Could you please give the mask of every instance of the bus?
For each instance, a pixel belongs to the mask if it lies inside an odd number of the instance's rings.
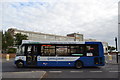
[[[19,68],[21,68],[25,66],[27,67],[31,66],[42,67],[73,67],[80,68],[88,66],[104,66],[105,63],[104,54],[103,46],[101,42],[94,42],[76,41],[39,41],[23,40],[21,45],[20,45],[16,54],[15,61],[16,66]]]

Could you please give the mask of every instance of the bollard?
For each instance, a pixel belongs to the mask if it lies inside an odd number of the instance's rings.
[[[9,61],[9,54],[6,55],[6,60]]]
[[[112,60],[112,55],[108,55],[108,59],[110,60],[110,64]]]

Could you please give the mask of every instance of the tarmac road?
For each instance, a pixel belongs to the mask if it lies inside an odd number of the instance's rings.
[[[95,78],[101,78],[106,79],[108,78],[113,80],[113,78],[116,79],[118,79],[119,76],[120,78],[119,74],[120,76],[120,68],[119,70],[120,66],[117,64],[106,64],[105,66],[99,67],[86,67],[81,69],[77,69],[73,67],[47,67],[41,67],[37,68],[39,67],[25,68],[16,68],[16,66],[14,64],[14,59],[10,59],[10,61],[6,61],[4,58],[2,61],[2,76],[3,80],[5,78],[30,78],[34,79],[37,78],[38,80],[41,79],[53,79],[57,78],[55,79],[62,78],[77,78],[75,79],[79,78],[84,79],[93,78],[97,79]]]

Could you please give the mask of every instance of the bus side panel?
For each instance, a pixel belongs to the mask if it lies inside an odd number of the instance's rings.
[[[81,57],[79,60],[83,62],[83,66],[104,66],[104,57]],[[96,63],[94,59],[97,58],[98,58],[99,61]],[[102,58],[101,60],[99,59]],[[101,64],[101,62],[102,62],[102,63]]]
[[[56,61],[38,61],[37,67],[38,66],[56,66],[56,63],[55,65]]]
[[[93,66],[93,62],[94,63],[93,57],[81,57],[79,60],[83,62],[83,66]]]
[[[58,62],[54,61],[38,61],[37,67],[38,66],[49,66],[60,67],[64,66],[62,67],[67,66],[65,67],[69,66],[70,67],[75,66],[75,62],[78,60],[82,61],[83,62],[83,66],[104,66],[104,57],[95,56],[97,57],[92,56],[94,57],[81,57],[78,59],[74,61],[56,61]],[[94,59],[96,58],[100,59],[98,60],[100,61],[96,64]],[[103,59],[100,60],[101,57]],[[100,63],[101,62],[103,63]],[[56,63],[56,64],[55,65],[55,63]]]
[[[58,61],[62,64],[57,63],[55,64],[51,64],[56,62],[54,61],[39,61],[38,64],[38,66],[42,66],[55,67],[62,67],[66,66],[70,67],[74,66],[75,61]]]
[[[57,66],[61,66],[59,67],[63,66],[67,66],[70,67],[74,66],[75,62],[76,61],[58,61]]]

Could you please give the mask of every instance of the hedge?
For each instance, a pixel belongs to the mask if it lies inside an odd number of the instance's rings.
[[[9,48],[7,52],[8,53],[16,53],[16,48]]]

